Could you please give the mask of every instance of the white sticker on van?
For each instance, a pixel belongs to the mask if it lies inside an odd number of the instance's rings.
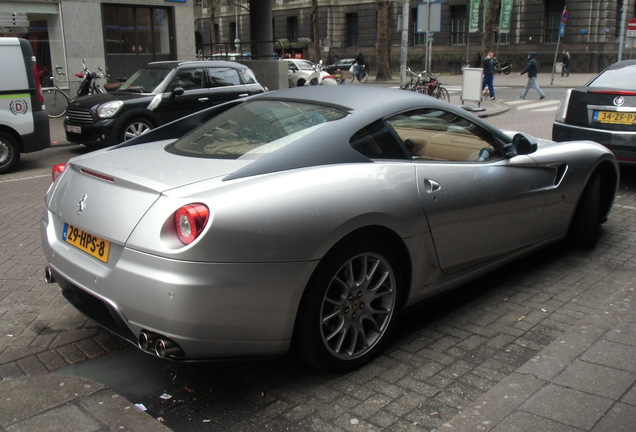
[[[23,99],[15,99],[10,102],[10,111],[15,115],[22,114],[26,114],[28,111],[28,104],[27,100]]]

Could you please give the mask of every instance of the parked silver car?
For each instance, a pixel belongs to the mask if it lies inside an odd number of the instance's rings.
[[[162,357],[197,360],[282,355],[295,348],[310,363],[330,370],[349,370],[365,364],[382,350],[402,310],[568,236],[591,247],[611,208],[620,174],[613,154],[598,143],[586,141],[558,144],[518,134],[513,138],[464,111],[434,99],[393,89],[344,87],[306,87],[267,93],[201,111],[114,147],[80,156],[54,169],[55,178],[45,197],[46,212],[41,223],[48,281],[58,281],[67,299],[95,321],[145,350]]]

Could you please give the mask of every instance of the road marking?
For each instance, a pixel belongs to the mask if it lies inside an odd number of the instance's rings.
[[[551,108],[555,108],[556,109],[557,104],[558,106],[559,101],[547,101],[543,102],[531,103],[529,104],[517,107],[517,110],[523,110],[539,108],[546,108],[547,106],[551,106]]]
[[[23,177],[14,178],[10,179],[0,179],[0,183],[4,183],[15,182],[19,181],[36,179],[46,177],[50,177],[50,174],[45,174],[41,175],[38,175]]]

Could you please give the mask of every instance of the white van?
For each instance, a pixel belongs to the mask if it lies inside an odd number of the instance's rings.
[[[12,37],[0,37],[0,60],[2,64],[0,68],[0,174],[5,173],[15,167],[20,158],[20,154],[44,149],[50,146],[49,120],[43,105],[43,100],[39,78],[36,69],[36,60],[29,42],[24,39]]]

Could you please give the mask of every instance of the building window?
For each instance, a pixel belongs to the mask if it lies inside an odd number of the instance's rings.
[[[347,13],[346,16],[346,47],[354,47],[358,45],[358,13]]]
[[[545,43],[556,43],[558,39],[561,20],[561,15],[564,9],[564,0],[545,0],[545,25],[546,23],[545,32]]]
[[[462,6],[451,6],[451,45],[466,45],[466,5]]]
[[[289,42],[297,42],[298,40],[298,18],[295,16],[291,17],[287,17],[287,38]]]

